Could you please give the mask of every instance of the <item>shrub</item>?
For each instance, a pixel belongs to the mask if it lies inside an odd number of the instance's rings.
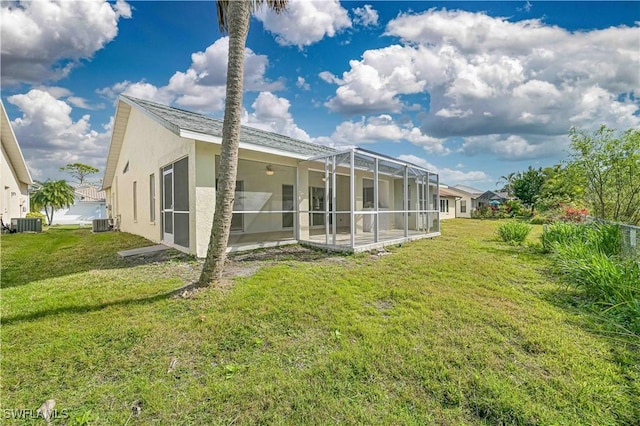
[[[45,215],[40,212],[34,211],[30,212],[29,211],[26,215],[26,218],[39,218],[43,221],[42,222],[43,225],[47,224],[46,217]]]
[[[621,246],[621,235],[619,226],[611,224],[558,222],[552,225],[546,226],[541,239],[545,251],[552,252],[555,267],[564,282],[569,285],[581,289],[593,305],[603,309],[603,313],[636,334],[640,334],[640,265],[636,260],[620,258]]]
[[[536,214],[529,220],[530,224],[539,225],[547,224],[551,223],[551,219],[548,217],[544,215],[538,214]]]
[[[580,223],[585,221],[588,214],[588,210],[584,208],[576,208],[569,206],[564,206],[562,220],[568,222]]]
[[[510,221],[500,225],[497,229],[497,233],[504,242],[511,244],[521,244],[526,238],[532,228],[528,225],[524,223],[515,221]]]

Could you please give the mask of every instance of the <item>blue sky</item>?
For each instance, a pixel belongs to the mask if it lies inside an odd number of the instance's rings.
[[[530,166],[549,166],[566,159],[570,126],[591,130],[603,124],[622,130],[640,125],[640,2],[404,2],[382,1],[354,2],[291,0],[287,14],[278,15],[262,10],[252,19],[246,54],[244,124],[327,145],[339,147],[357,146],[402,158],[438,171],[443,182],[493,190],[500,176]],[[104,168],[117,96],[123,93],[222,118],[226,72],[227,39],[217,30],[215,2],[156,2],[52,1],[39,0],[31,2],[2,2],[1,95],[34,179],[65,178],[58,168],[76,161]]]

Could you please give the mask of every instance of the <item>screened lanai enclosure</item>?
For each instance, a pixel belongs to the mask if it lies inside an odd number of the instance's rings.
[[[415,165],[361,149],[352,149],[348,151],[321,156],[298,164],[298,184],[300,188],[309,188],[302,192],[303,198],[297,213],[298,225],[298,240],[319,247],[357,252],[415,239],[439,235],[438,184],[438,175]]]
[[[290,165],[243,159],[239,160],[231,234],[229,244],[233,250],[298,242],[332,250],[358,252],[440,234],[439,222],[438,175],[418,166],[361,149],[351,149],[294,162]]]

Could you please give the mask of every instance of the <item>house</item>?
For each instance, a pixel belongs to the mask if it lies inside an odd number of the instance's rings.
[[[69,225],[73,224],[80,225],[90,225],[94,219],[98,219],[107,218],[106,199],[106,193],[98,187],[92,184],[82,184],[74,187],[74,202],[70,207],[55,210],[52,225]]]
[[[444,185],[440,185],[440,197],[439,206],[441,214],[441,219],[456,218],[471,218],[471,213],[476,207],[476,197],[482,194],[482,191],[476,189],[468,186],[458,185],[452,187]]]
[[[1,111],[0,115],[1,125],[0,131],[2,158],[0,168],[0,187],[2,191],[0,198],[0,214],[5,224],[11,223],[11,218],[19,218],[24,217],[29,210],[29,195],[28,188],[33,182],[23,156],[17,140],[12,128],[4,106],[0,101],[0,107]]]
[[[490,190],[485,192],[476,198],[476,204],[478,209],[484,206],[496,206],[502,204],[508,200],[511,199],[506,192],[490,191]]]
[[[413,164],[358,148],[339,151],[335,149],[244,126],[241,132],[235,200],[229,245],[231,251],[299,242],[328,249],[356,252],[440,234],[439,223],[438,175]],[[114,219],[120,229],[201,257],[206,254],[214,212],[223,120],[122,95],[118,101],[103,183],[110,217]]]

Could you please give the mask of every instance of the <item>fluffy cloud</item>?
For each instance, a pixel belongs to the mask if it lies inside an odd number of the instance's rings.
[[[338,32],[352,26],[347,10],[342,7],[338,0],[323,0],[319,1],[297,0],[291,0],[285,12],[278,14],[264,8],[255,15],[263,24],[265,29],[276,35],[276,41],[282,46],[297,46],[301,49],[321,40],[326,36],[332,37]]]
[[[311,139],[307,133],[296,125],[292,116],[289,110],[290,106],[290,102],[285,98],[276,96],[269,92],[261,92],[251,106],[255,110],[251,113],[245,111],[242,123],[252,127],[288,136],[297,139],[308,141]]]
[[[400,124],[389,115],[384,114],[367,118],[363,117],[358,121],[346,121],[338,125],[332,135],[328,137],[318,138],[318,142],[325,144],[336,145],[355,145],[380,142],[393,142],[408,141],[416,145],[423,147],[425,151],[432,153],[447,154],[450,150],[444,146],[444,140],[435,138],[422,134],[419,128],[413,126],[411,122]]]
[[[102,0],[90,0],[73,2],[40,0],[36,1],[2,2],[0,9],[2,47],[1,52],[1,71],[3,84],[16,84],[21,82],[36,83],[48,80],[57,80],[68,75],[72,68],[82,59],[91,58],[95,52],[101,49],[118,35],[118,19],[131,17],[131,7],[123,0],[119,0],[114,5]]]
[[[12,121],[12,126],[24,152],[25,158],[35,179],[45,179],[59,176],[58,169],[68,163],[79,162],[92,165],[103,169],[108,147],[111,127],[111,123],[104,125],[102,132],[92,129],[90,123],[90,115],[86,114],[74,121],[71,116],[72,108],[65,100],[58,99],[46,91],[38,89],[32,89],[28,93],[15,95],[8,97],[8,101],[18,107],[22,112],[22,116]],[[54,93],[61,91],[54,89]]]
[[[483,171],[472,171],[466,172],[448,168],[444,168],[440,169],[423,158],[413,155],[400,155],[398,158],[439,174],[440,182],[450,184],[462,184],[471,185],[479,183],[484,183],[492,181],[490,177]]]
[[[299,76],[297,78],[296,85],[297,87],[302,89],[306,91],[310,90],[310,86],[303,77]]]
[[[360,25],[367,27],[368,26],[377,26],[379,17],[377,12],[372,6],[368,4],[361,8],[354,8],[353,12],[355,16],[354,23]]]
[[[386,29],[386,35],[398,38],[399,44],[364,52],[360,60],[352,60],[342,77],[320,76],[326,81],[340,86],[325,105],[331,110],[347,115],[398,113],[416,108],[415,98],[430,99],[420,116],[421,133],[439,139],[464,136],[463,150],[467,153],[501,152],[516,159],[532,158],[557,152],[556,146],[542,141],[566,134],[570,126],[590,128],[604,123],[617,128],[640,127],[639,104],[631,94],[640,90],[640,24],[633,27],[613,27],[600,30],[573,32],[535,20],[513,22],[479,13],[433,9],[419,14],[405,13],[390,21]],[[484,151],[474,149],[482,144]]]
[[[134,82],[126,81],[120,82],[110,87],[102,89],[98,92],[110,98],[114,98],[121,93],[165,104],[170,104],[174,103],[185,108],[203,112],[215,112],[223,110],[226,91],[226,80],[228,56],[228,36],[219,39],[211,45],[203,52],[196,52],[191,55],[192,64],[185,72],[177,71],[164,86],[157,86],[145,81]],[[265,74],[269,63],[266,55],[259,55],[246,47],[245,54],[245,66],[244,89],[248,91],[277,90],[284,88],[281,80],[273,82],[266,79]]]

